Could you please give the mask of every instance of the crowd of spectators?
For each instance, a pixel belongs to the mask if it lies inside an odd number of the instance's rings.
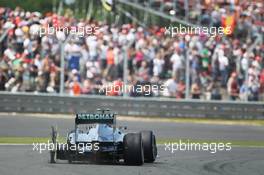
[[[246,51],[259,36],[263,37],[264,27],[263,4],[249,2],[232,6],[212,7],[203,12],[202,21],[203,25],[220,27],[224,20],[232,16],[231,26],[234,30],[231,35],[210,37],[205,35],[179,35],[171,37],[164,34],[164,28],[155,26],[144,28],[132,24],[112,25],[103,22],[79,19],[68,16],[59,16],[55,14],[49,14],[43,15],[37,12],[28,12],[18,7],[13,10],[4,7],[0,8],[0,36],[8,32],[1,42],[0,59],[0,91],[46,93],[58,93],[60,88],[61,57],[61,48],[65,56],[65,92],[72,95],[89,94],[111,95],[116,96],[126,93],[131,96],[164,96],[174,98],[185,98],[186,64],[186,58],[190,63],[190,98],[197,99],[215,99],[246,100],[259,101],[264,92],[264,46],[258,43],[250,53]],[[61,30],[53,33],[40,36],[38,31],[42,28],[49,26],[78,27],[89,26],[96,29],[95,33],[83,36],[75,35],[70,35]],[[123,63],[126,56],[128,60],[128,83],[129,87],[124,90],[120,90],[123,85]],[[141,87],[136,92],[134,87]],[[154,85],[159,88],[149,88]],[[68,37],[66,44],[62,46]],[[245,80],[248,75],[248,81]]]

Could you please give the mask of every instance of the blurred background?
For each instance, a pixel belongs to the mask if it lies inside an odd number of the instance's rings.
[[[264,101],[264,47],[263,43],[264,21],[264,5],[262,0],[247,1],[243,0],[105,0],[14,0],[10,1],[2,0],[0,4],[0,91],[13,93],[18,92],[64,94],[75,96],[82,95],[122,96],[141,97],[164,97],[178,99]],[[166,35],[166,28],[180,26],[230,27],[232,33],[213,37],[202,34]],[[39,35],[40,28],[55,27],[64,27],[68,28],[88,26],[99,29],[93,34],[86,34],[85,36],[73,35],[61,30],[51,34]],[[139,91],[130,90],[139,86],[144,87]],[[120,89],[123,85],[129,87],[126,91]],[[113,86],[109,92],[101,90]],[[149,88],[154,85],[159,88]]]

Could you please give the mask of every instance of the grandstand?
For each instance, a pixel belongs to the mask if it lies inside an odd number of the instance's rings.
[[[90,1],[86,4],[88,8],[82,12],[83,15],[77,14],[79,6],[70,6],[61,1],[52,7],[49,13],[34,12],[18,7],[13,9],[6,7],[0,7],[0,90],[14,92],[49,93],[57,93],[75,95],[100,95],[146,97],[165,97],[178,99],[225,100],[256,101],[263,101],[264,87],[264,47],[263,43],[264,21],[264,7],[262,1],[224,0],[136,0],[128,1],[122,0],[110,1],[104,0],[99,3],[95,1]],[[173,36],[165,34],[165,28],[178,25],[189,26],[224,28],[230,27],[231,33],[213,36],[208,35],[188,33]],[[53,27],[53,32],[40,35],[40,31]],[[96,13],[92,11],[93,7],[101,10]],[[135,91],[135,87],[141,87],[140,91]]]

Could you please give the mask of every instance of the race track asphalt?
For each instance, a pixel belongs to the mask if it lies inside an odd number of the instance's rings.
[[[48,152],[44,152],[41,154],[32,150],[32,146],[6,146],[0,145],[0,174],[3,175],[263,175],[264,159],[264,149],[256,148],[241,148],[237,147],[232,149],[232,151],[212,154],[207,152],[200,152],[196,151],[190,152],[178,152],[175,154],[166,151],[161,147],[159,147],[159,156],[154,164],[147,163],[142,166],[109,165],[109,164],[102,165],[85,163],[79,163],[69,164],[65,161],[60,161],[55,164],[48,164]]]
[[[79,163],[69,164],[64,161],[60,161],[56,164],[48,164],[49,155],[47,151],[40,153],[32,150],[33,145],[0,145],[0,175],[55,175],[221,175],[264,175],[264,149],[256,147],[232,147],[232,150],[213,153],[206,151],[177,151],[173,153],[165,149],[164,145],[158,145],[158,157],[154,164],[147,163],[142,166],[136,167],[137,166],[113,165],[109,164],[99,165],[87,163]],[[128,131],[138,131],[144,129],[149,129],[154,131],[158,139],[177,139],[181,138],[190,139],[237,140],[264,140],[264,128],[256,126],[222,125],[197,124],[191,123],[156,122],[134,121],[123,121],[118,121],[119,125],[128,126]],[[73,119],[36,117],[34,116],[28,116],[24,115],[0,115],[0,137],[13,136],[48,137],[50,133],[50,125],[58,125],[60,135],[64,135],[73,128]]]
[[[204,124],[186,123],[166,122],[148,121],[144,121],[138,120],[128,121],[123,118],[120,121],[117,117],[117,126],[127,126],[128,128],[127,132],[134,131],[149,130],[153,130],[158,139],[180,139],[187,138],[185,139],[218,140],[264,140],[264,127],[260,126],[236,125],[226,125]],[[17,114],[15,115],[0,115],[0,136],[19,136],[24,137],[28,136],[37,137],[49,137],[50,135],[52,125],[56,125],[61,136],[66,136],[67,132],[68,132],[74,129],[74,121],[73,117],[69,118],[61,118],[43,117],[35,116],[24,114]]]

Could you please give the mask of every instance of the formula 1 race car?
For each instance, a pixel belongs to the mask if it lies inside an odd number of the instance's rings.
[[[142,131],[138,133],[126,133],[123,131],[127,128],[116,127],[116,114],[112,113],[108,110],[99,110],[95,113],[84,113],[76,114],[75,123],[75,129],[67,134],[67,143],[57,143],[57,137],[58,135],[55,127],[52,127],[52,139],[53,147],[50,152],[50,163],[56,163],[56,159],[67,160],[70,164],[74,161],[93,161],[97,163],[110,162],[116,163],[123,162],[128,165],[141,165],[145,162],[154,162],[157,155],[157,149],[155,136],[152,131]],[[82,129],[83,125],[87,128]]]

